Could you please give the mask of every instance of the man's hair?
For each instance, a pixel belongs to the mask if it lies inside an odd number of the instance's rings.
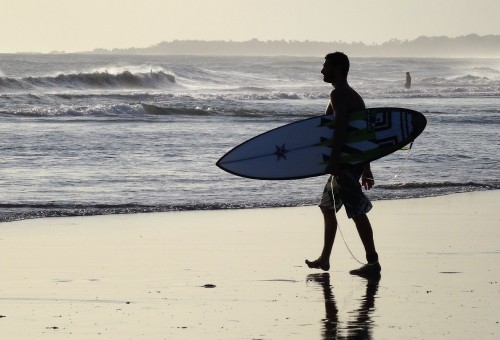
[[[347,76],[349,71],[350,63],[348,57],[344,53],[340,52],[333,52],[335,53],[330,53],[325,56],[325,60],[332,65],[336,67],[340,67],[345,78],[347,78]]]

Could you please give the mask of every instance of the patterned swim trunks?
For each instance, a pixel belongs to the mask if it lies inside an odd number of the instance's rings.
[[[336,209],[337,213],[344,204],[346,211],[348,218],[353,218],[363,214],[367,213],[371,210],[372,206],[371,202],[363,192],[361,187],[360,180],[363,170],[364,165],[359,165],[343,169],[338,177],[330,176],[324,188],[322,197],[319,206],[329,209]]]

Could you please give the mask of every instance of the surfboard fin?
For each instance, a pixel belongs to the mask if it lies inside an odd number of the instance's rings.
[[[411,149],[413,145],[413,140],[411,143],[401,148],[400,150],[409,150]]]

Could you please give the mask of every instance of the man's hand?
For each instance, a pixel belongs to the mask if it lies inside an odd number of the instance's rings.
[[[369,164],[367,164],[364,169],[361,178],[362,182],[362,186],[366,189],[364,190],[370,190],[373,186],[375,183],[373,175]]]

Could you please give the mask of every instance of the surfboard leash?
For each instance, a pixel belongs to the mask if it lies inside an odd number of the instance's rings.
[[[331,191],[333,202],[334,209],[334,214],[337,224],[337,229],[339,230],[344,243],[347,249],[351,255],[353,259],[362,265],[365,265],[366,263],[361,262],[353,253],[347,243],[341,230],[339,221],[337,217],[337,212],[335,199],[334,190],[334,186],[333,182],[335,181],[336,186],[337,185],[335,177],[334,178],[331,182],[330,180]]]
[[[406,156],[403,162],[399,168],[398,171],[395,176],[394,176],[389,180],[393,181],[400,175],[409,158],[412,148],[414,142],[411,142],[411,143],[408,149],[406,149],[408,151]],[[406,150],[405,149],[401,149],[404,150]]]
[[[334,209],[334,213],[337,223],[337,227],[340,233],[344,243],[346,247],[353,259],[362,265],[366,265],[366,263],[360,261],[353,253],[347,243],[345,239],[338,220],[337,215],[336,205],[334,192],[334,188],[333,179],[330,183],[331,188],[331,192],[333,200]],[[407,149],[408,151],[404,161],[403,162],[399,168],[397,174],[392,177],[388,181],[393,181],[400,175],[403,170],[403,169],[409,158],[410,154],[413,144],[413,142],[411,142],[410,147]],[[374,177],[370,179],[374,181]],[[336,185],[338,185],[337,182]],[[336,183],[336,178],[335,181]]]

